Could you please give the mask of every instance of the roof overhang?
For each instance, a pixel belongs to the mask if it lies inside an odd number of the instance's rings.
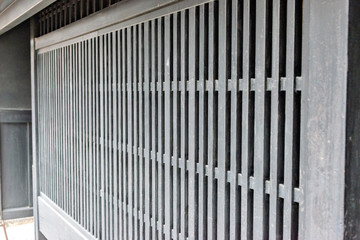
[[[56,0],[0,0],[0,35],[11,29],[32,16],[55,1]]]

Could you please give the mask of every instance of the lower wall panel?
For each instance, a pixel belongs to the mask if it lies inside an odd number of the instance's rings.
[[[20,218],[30,217],[33,216],[33,208],[31,207],[19,207],[21,208],[17,208],[7,209],[3,210],[2,214],[4,215],[2,216],[4,220]]]
[[[40,227],[39,225],[40,231],[47,239],[56,240],[65,240],[88,239],[96,239],[77,223],[71,218],[62,210],[58,207],[49,199],[45,195],[41,195],[38,199],[39,209]]]

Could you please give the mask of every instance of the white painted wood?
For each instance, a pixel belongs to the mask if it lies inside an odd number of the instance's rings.
[[[39,225],[40,231],[47,239],[56,240],[66,240],[70,239],[74,240],[81,239],[95,239],[95,237],[93,236],[82,227],[74,220],[61,209],[57,206],[48,198],[42,194],[38,197],[39,221]]]

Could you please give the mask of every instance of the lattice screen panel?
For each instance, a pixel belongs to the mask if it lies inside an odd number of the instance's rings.
[[[98,239],[252,239],[296,239],[298,235],[299,203],[302,196],[300,189],[300,136],[301,90],[302,1],[288,0],[233,0],[211,2],[143,22],[99,36],[38,53],[38,80],[40,184],[41,191]]]

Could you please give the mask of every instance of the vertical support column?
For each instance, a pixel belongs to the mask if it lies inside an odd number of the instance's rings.
[[[342,239],[344,230],[344,194],[345,138],[346,91],[347,77],[347,52],[348,30],[348,0],[335,0],[321,1],[304,0],[303,71],[302,111],[300,171],[300,187],[304,194],[304,198],[300,202],[300,224],[299,229],[300,235],[299,239]]]
[[[360,163],[360,123],[360,91],[360,70],[359,66],[360,58],[360,47],[359,43],[360,35],[360,26],[358,23],[360,18],[360,14],[358,10],[360,6],[360,1],[354,0],[349,0],[349,13],[348,54],[347,99],[346,122],[346,141],[345,190],[345,220],[344,239],[356,239],[360,234],[360,210],[359,206],[360,192],[360,183],[359,179]]]
[[[31,68],[31,95],[32,117],[32,158],[33,162],[32,167],[33,175],[33,197],[34,219],[35,235],[35,239],[39,239],[39,226],[38,207],[37,198],[39,194],[38,175],[37,152],[37,113],[38,111],[37,106],[36,81],[37,76],[36,75],[36,68],[37,64],[36,61],[35,40],[36,24],[34,18],[31,18],[30,27],[30,46]],[[0,186],[0,198],[1,196],[1,184]],[[2,208],[0,200],[0,212]]]

